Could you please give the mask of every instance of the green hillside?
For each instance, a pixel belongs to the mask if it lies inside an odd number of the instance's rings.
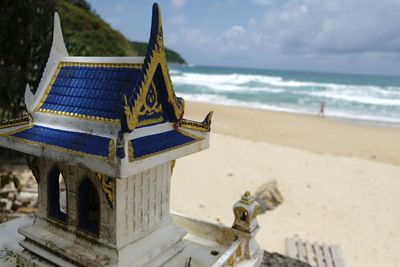
[[[93,12],[88,4],[83,0],[57,0],[56,8],[60,15],[64,35],[64,39],[68,50],[71,55],[88,56],[144,56],[147,49],[147,43],[129,41],[119,32],[115,30],[101,18]],[[186,64],[185,60],[177,53],[167,48],[166,50],[167,60],[170,63]],[[148,23],[143,24],[147,25]]]

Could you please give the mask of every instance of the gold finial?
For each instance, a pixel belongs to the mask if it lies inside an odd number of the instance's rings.
[[[255,200],[255,199],[250,192],[251,191],[246,191],[243,195],[240,201],[241,202],[248,205],[252,204]]]

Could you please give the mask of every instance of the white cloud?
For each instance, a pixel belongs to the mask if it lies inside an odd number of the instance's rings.
[[[252,3],[256,5],[267,6],[265,5],[270,5],[272,4],[272,0],[252,0]]]
[[[185,24],[186,22],[186,21],[185,17],[181,14],[176,16],[175,16],[170,20],[173,25],[176,26],[180,26]]]
[[[244,37],[245,33],[245,29],[241,26],[235,25],[233,26],[222,34],[222,37],[228,40],[232,41],[236,41]]]
[[[171,5],[175,8],[181,8],[184,4],[185,6],[186,0],[171,0]]]
[[[116,4],[114,8],[116,12],[122,12],[123,11],[125,7],[121,4],[117,4],[117,6]]]
[[[265,37],[280,45],[283,50],[299,53],[314,53],[319,54],[342,53],[388,52],[399,51],[400,43],[400,30],[398,26],[400,22],[400,2],[385,0],[380,1],[370,0],[357,1],[353,0],[322,1],[317,0],[291,0],[281,6],[267,11],[263,22],[259,28],[263,33]]]
[[[308,69],[334,71],[356,71],[382,72],[381,67],[385,64],[388,73],[394,73],[389,67],[400,66],[400,5],[400,1],[396,0],[332,0],[328,1],[314,0],[285,0],[276,5],[269,5],[261,8],[265,9],[263,16],[248,18],[247,23],[240,25],[233,24],[219,32],[206,22],[197,27],[190,26],[190,19],[179,15],[169,21],[174,25],[171,30],[173,36],[170,41],[178,51],[183,51],[183,55],[189,55],[188,60],[200,64],[216,64],[227,65],[242,64],[250,66],[297,69]],[[273,1],[252,0],[254,4],[265,4]]]

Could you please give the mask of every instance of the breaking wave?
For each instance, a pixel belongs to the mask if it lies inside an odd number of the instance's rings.
[[[313,114],[317,112],[321,101],[326,102],[326,115],[339,118],[396,123],[400,123],[400,78],[389,85],[382,81],[382,77],[378,79],[373,76],[363,76],[357,75],[353,76],[335,74],[334,79],[317,73],[296,73],[284,72],[280,75],[267,73],[263,74],[248,73],[245,69],[242,74],[237,70],[230,72],[224,69],[211,67],[203,68],[194,67],[188,68],[181,67],[177,69],[172,69],[170,72],[176,92],[187,100],[248,107],[280,111]],[[345,83],[339,83],[342,79]]]

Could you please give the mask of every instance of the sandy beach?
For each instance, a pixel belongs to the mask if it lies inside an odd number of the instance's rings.
[[[394,128],[363,125],[313,116],[280,113],[267,111],[187,102],[185,110],[185,118],[201,120],[210,109],[214,111],[210,149],[177,161],[172,180],[171,209],[188,215],[231,226],[233,220],[232,205],[247,190],[255,191],[260,185],[272,179],[278,181],[278,187],[285,198],[284,203],[274,210],[258,217],[261,229],[258,235],[258,241],[266,250],[284,253],[284,239],[289,238],[299,238],[322,243],[339,245],[343,252],[347,265],[353,267],[398,266],[400,255],[397,251],[400,247],[400,204],[398,190],[400,186],[400,128]]]

